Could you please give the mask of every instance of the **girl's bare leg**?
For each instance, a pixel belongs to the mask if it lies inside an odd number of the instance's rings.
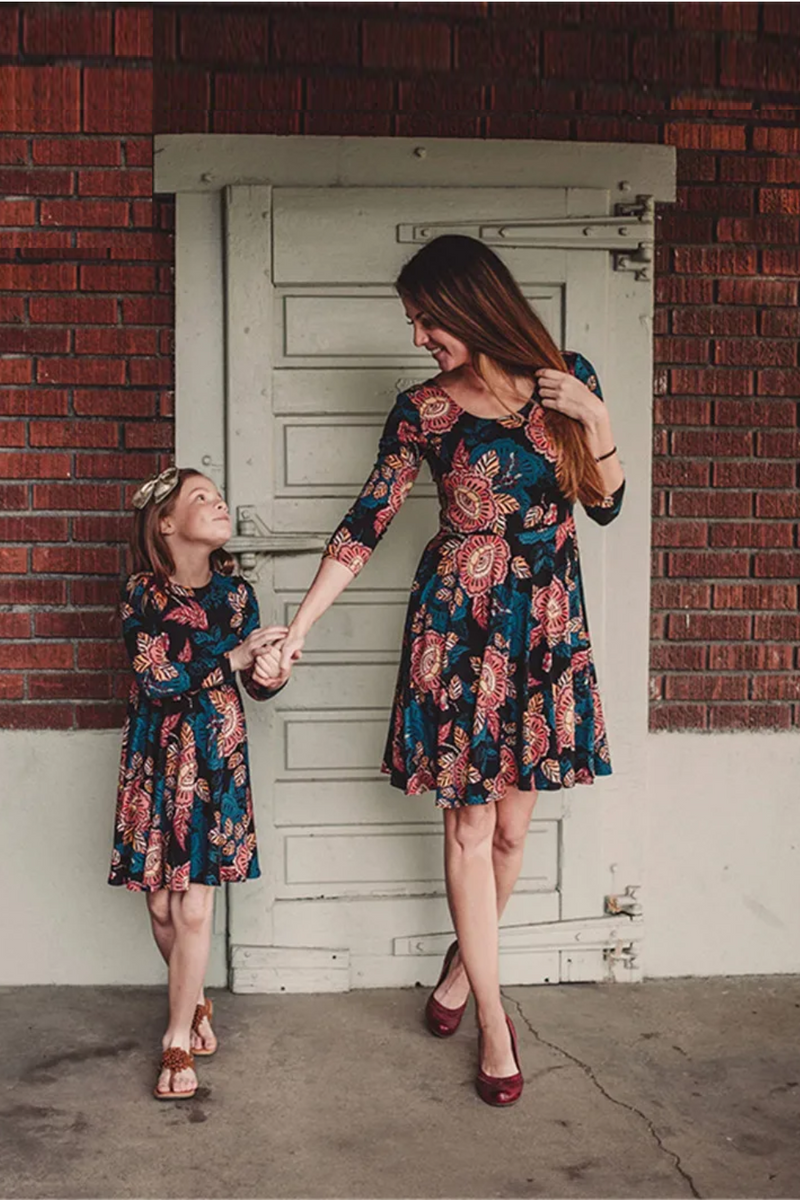
[[[169,965],[175,938],[175,930],[172,920],[170,905],[170,892],[164,888],[153,892],[146,893],[148,909],[154,938],[165,963]],[[206,1016],[200,1024],[197,1032],[192,1031],[192,1050],[212,1047],[217,1042],[209,1021]],[[196,1003],[201,1006],[205,1002],[204,990],[202,985]]]
[[[487,1074],[501,1077],[515,1074],[517,1069],[513,1054],[499,987],[497,897],[492,857],[492,849],[497,817],[497,803],[445,810],[445,870],[450,883],[450,893],[461,958],[475,997],[478,1021],[483,1038],[482,1067]]]
[[[508,790],[502,801],[497,802],[497,815],[492,850],[492,861],[495,880],[497,915],[499,920],[514,889],[522,864],[525,842],[532,813],[538,793],[534,791],[521,791],[515,788]],[[450,970],[435,994],[436,999],[446,1007],[458,1008],[467,1000],[470,990],[469,981],[460,955],[457,951],[451,964]],[[449,906],[455,924],[449,879],[446,879]]]
[[[191,1025],[197,1000],[207,968],[209,954],[213,911],[213,889],[204,885],[190,884],[187,892],[174,892],[170,894],[170,913],[174,930],[174,940],[169,961],[169,1025],[162,1042],[163,1048],[176,1047],[189,1051],[191,1047]],[[191,1091],[196,1085],[196,1075],[192,1069],[175,1072],[172,1087],[177,1091]],[[163,1071],[157,1086],[161,1091],[169,1088],[169,1071]]]

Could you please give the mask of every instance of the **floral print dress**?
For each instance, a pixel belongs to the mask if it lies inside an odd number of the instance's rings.
[[[259,626],[258,604],[251,585],[241,578],[214,573],[208,585],[198,588],[159,584],[154,575],[143,573],[129,577],[121,610],[125,643],[134,670],[123,737],[112,858],[109,883],[137,890],[185,891],[191,882],[213,886],[259,877],[243,706],[227,653]],[[243,684],[251,696],[259,701],[277,694],[254,683],[249,672],[242,672]]]
[[[440,497],[440,529],[424,550],[412,587],[383,769],[408,795],[434,790],[440,808],[498,801],[510,785],[528,791],[568,788],[612,772],[588,629],[572,504],[560,491],[556,477],[556,455],[545,426],[545,411],[535,396],[516,414],[491,420],[467,413],[433,380],[400,394],[383,430],[376,464],[362,492],[329,541],[325,553],[358,574],[410,490],[424,460],[428,463]],[[591,364],[578,354],[564,355],[569,370],[600,397],[602,392]],[[599,523],[608,524],[619,513],[625,484],[587,514]]]

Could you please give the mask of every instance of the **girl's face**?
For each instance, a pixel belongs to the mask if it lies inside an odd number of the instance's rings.
[[[171,513],[161,518],[160,525],[161,533],[180,542],[201,544],[208,547],[209,551],[220,548],[231,537],[232,527],[226,503],[211,480],[201,475],[191,475],[183,482]]]
[[[470,354],[467,346],[453,335],[436,326],[431,318],[410,298],[401,296],[409,325],[414,329],[413,337],[414,345],[428,350],[434,357],[441,372],[450,372],[470,362]]]

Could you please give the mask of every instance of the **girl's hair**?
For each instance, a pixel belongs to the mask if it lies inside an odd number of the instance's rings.
[[[417,304],[436,324],[466,344],[470,351],[473,369],[502,404],[494,388],[517,377],[532,377],[537,368],[567,369],[563,357],[539,317],[535,314],[508,268],[494,252],[478,240],[460,235],[442,235],[423,246],[403,267],[395,283],[398,293]],[[544,409],[546,426],[557,453],[557,479],[562,492],[571,500],[578,498],[585,504],[598,504],[605,496],[605,488],[595,460],[588,446],[581,423],[551,409]]]
[[[150,501],[142,508],[135,510],[130,543],[133,573],[152,572],[163,586],[176,568],[167,540],[160,529],[160,518],[171,515],[183,486],[190,477],[205,477],[203,472],[189,467],[179,469],[177,483],[173,490],[159,502]],[[211,569],[228,576],[232,573],[235,565],[232,556],[222,548],[210,552],[209,563]]]

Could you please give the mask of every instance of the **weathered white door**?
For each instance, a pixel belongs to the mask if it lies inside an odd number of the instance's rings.
[[[226,367],[228,498],[250,547],[263,617],[289,621],[316,569],[320,549],[369,473],[382,424],[397,391],[437,370],[428,355],[414,349],[391,281],[418,244],[444,230],[467,232],[495,244],[562,347],[580,350],[595,363],[615,417],[624,460],[627,422],[649,420],[651,288],[630,270],[615,270],[607,239],[624,238],[619,221],[602,224],[610,209],[607,190],[567,188],[311,188],[243,186],[225,192]],[[441,820],[431,797],[404,797],[379,774],[408,590],[421,549],[437,525],[437,508],[430,479],[422,476],[366,569],[314,629],[292,680],[274,703],[248,709],[263,880],[230,892],[231,981],[235,990],[321,990],[432,981],[451,926],[443,886]],[[631,674],[624,662],[642,649],[625,615],[627,575],[647,568],[647,541],[638,516],[647,499],[640,470],[633,470],[626,514],[606,531],[579,520],[590,624],[608,716],[615,776],[594,786],[541,795],[532,823],[520,883],[506,911],[501,939],[503,981],[509,983],[605,978],[623,961],[634,978],[637,921],[606,915],[606,899],[637,883],[639,766],[631,732]]]

